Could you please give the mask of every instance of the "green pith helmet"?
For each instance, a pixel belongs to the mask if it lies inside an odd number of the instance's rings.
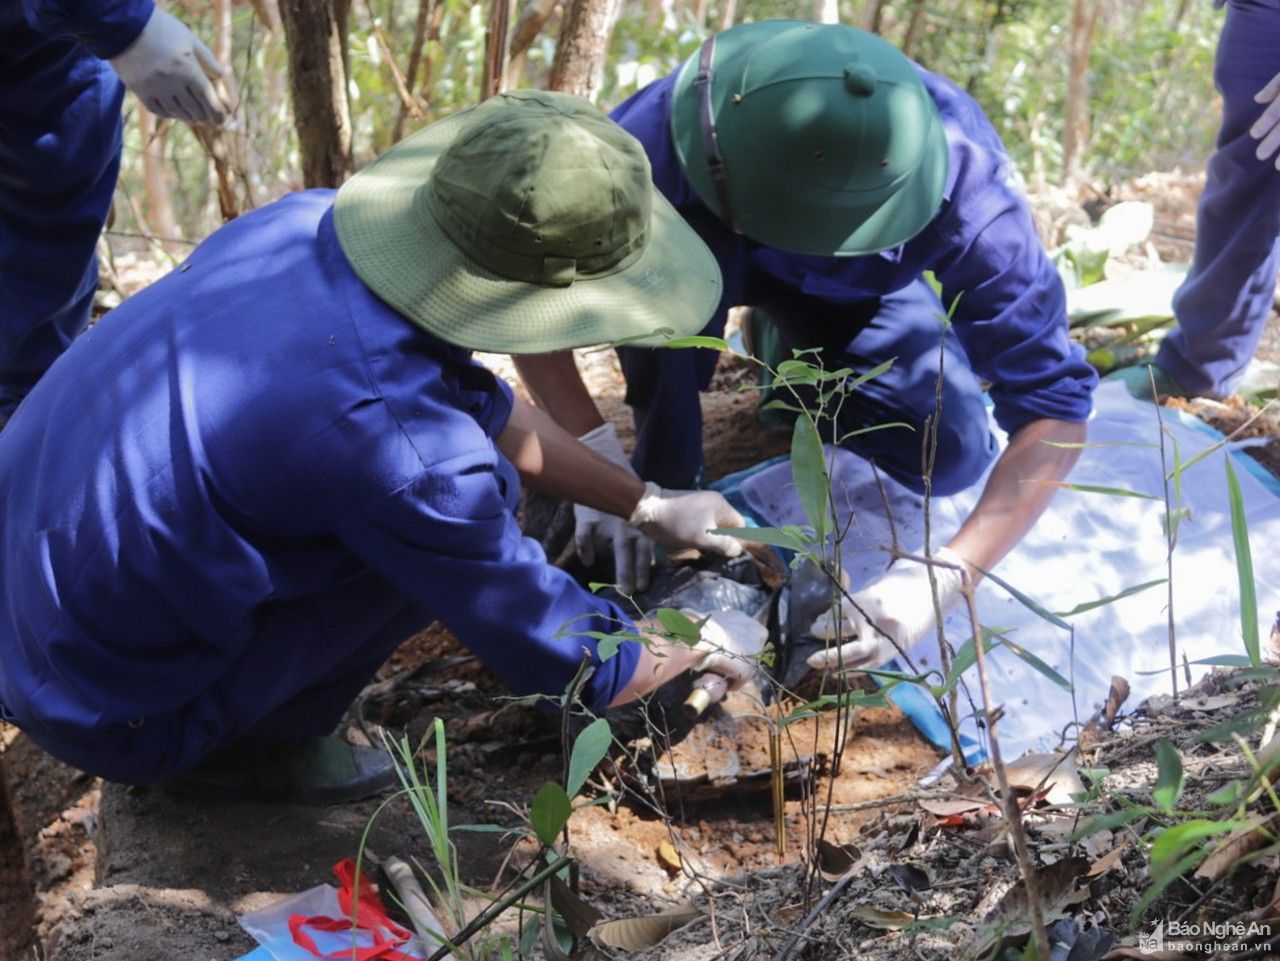
[[[947,178],[948,150],[940,114],[909,58],[880,38],[856,28],[799,21],[766,21],[738,26],[713,37],[682,66],[674,91],[671,123],[675,149],[686,174],[702,201],[742,234],[772,248],[806,254],[848,256],[868,254],[897,246],[921,231],[938,212]],[[713,174],[717,156],[723,163],[719,187]],[[710,84],[698,82],[709,66]]]

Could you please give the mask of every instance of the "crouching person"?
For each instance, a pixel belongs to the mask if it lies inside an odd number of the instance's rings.
[[[64,762],[117,781],[168,784],[202,793],[312,802],[342,801],[372,793],[389,782],[389,761],[329,735],[351,700],[401,641],[438,618],[518,694],[561,694],[586,656],[596,665],[581,697],[595,710],[631,701],[695,665],[744,678],[762,639],[738,621],[715,614],[700,645],[630,642],[602,662],[588,633],[638,629],[618,607],[583,590],[520,534],[515,515],[522,480],[530,488],[630,519],[660,543],[734,553],[738,542],[707,531],[743,522],[717,493],[662,491],[590,452],[472,359],[469,351],[539,352],[703,327],[720,296],[720,278],[712,255],[654,189],[641,146],[588,103],[565,95],[523,92],[498,97],[411,136],[337,191],[298,192],[219,229],[176,270],[123,305],[70,347],[17,410],[0,441],[0,715]]]

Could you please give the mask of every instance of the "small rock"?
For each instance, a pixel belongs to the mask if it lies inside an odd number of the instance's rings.
[[[73,863],[69,857],[61,853],[55,853],[46,859],[45,864],[48,878],[52,881],[58,881],[70,875],[73,868]]]
[[[231,936],[226,930],[221,930],[215,933],[215,940],[221,943],[225,943],[230,942]]]

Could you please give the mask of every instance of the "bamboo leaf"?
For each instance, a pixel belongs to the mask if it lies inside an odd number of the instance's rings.
[[[983,575],[1001,587],[1024,606],[1043,619],[1066,631],[1072,630],[1070,625],[1057,615],[1051,612],[1003,579],[984,569],[977,568]]]
[[[1253,666],[1261,667],[1261,660],[1256,589],[1242,492],[1231,460],[1228,456],[1224,461],[1226,471],[1232,530],[1239,586],[1241,631],[1246,651]]]
[[[1123,590],[1115,594],[1092,601],[1082,603],[1068,611],[1057,613],[1059,617],[1066,618],[1108,605],[1114,602],[1165,583],[1167,579],[1161,578],[1143,583]]]
[[[788,525],[781,527],[712,528],[709,533],[733,537],[744,541],[762,544],[799,552],[803,551],[810,545],[804,528],[796,525]]]
[[[576,796],[591,773],[605,756],[612,742],[612,735],[609,723],[603,718],[597,718],[580,733],[575,740],[571,754],[565,793],[572,797]]]
[[[1112,496],[1156,500],[1163,499],[1157,496],[1123,488],[1096,485],[1080,484],[1058,481],[1043,481],[1042,483],[1055,487],[1085,493],[1094,493]]]
[[[1185,784],[1182,762],[1178,753],[1169,741],[1162,739],[1156,744],[1156,755],[1158,771],[1156,785],[1152,792],[1153,801],[1166,812],[1171,812],[1183,791]]]
[[[726,340],[716,337],[700,335],[695,335],[669,339],[660,346],[671,349],[700,348],[714,350],[721,352],[729,352],[730,348]]]
[[[1072,692],[1072,687],[1069,681],[1040,658],[1024,648],[1012,642],[1006,637],[1002,637],[1001,642],[1006,648],[1038,672],[1067,692]]]

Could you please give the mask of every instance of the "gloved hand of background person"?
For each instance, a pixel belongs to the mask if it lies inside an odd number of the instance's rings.
[[[178,119],[191,124],[219,124],[224,120],[226,110],[211,82],[225,74],[225,68],[214,56],[207,46],[180,21],[157,7],[140,34],[129,47],[109,62],[126,87],[154,114],[160,117]]]
[[[1250,135],[1260,141],[1256,149],[1256,154],[1259,159],[1265,161],[1275,156],[1276,169],[1280,171],[1280,73],[1277,73],[1255,96],[1255,102],[1267,105],[1263,112],[1250,129]]]
[[[884,576],[867,588],[852,595],[857,607],[846,598],[841,599],[838,626],[829,610],[818,617],[810,628],[812,637],[824,640],[844,639],[844,644],[813,653],[806,661],[812,669],[875,667],[897,656],[898,652],[889,637],[905,651],[934,627],[933,597],[926,565],[901,559],[893,565]],[[956,553],[944,547],[934,552],[934,559],[961,569],[934,566],[940,605],[944,614],[960,601],[964,562]],[[879,627],[878,632],[867,620]]]
[[[577,554],[584,564],[593,565],[598,551],[611,550],[613,554],[615,577],[619,591],[627,595],[649,587],[649,572],[653,559],[653,544],[648,538],[621,518],[581,505],[574,505],[575,526],[574,537]],[[607,460],[633,472],[613,425],[607,422],[578,438],[579,442]]]
[[[648,481],[645,493],[635,508],[628,522],[660,544],[673,549],[692,547],[733,558],[743,552],[742,542],[735,538],[707,533],[710,528],[745,526],[742,517],[718,492],[666,490]]]
[[[754,677],[759,668],[758,661],[768,637],[768,630],[756,619],[739,610],[721,610],[705,615],[695,611],[683,610],[684,615],[696,620],[706,618],[701,625],[700,639],[693,649],[706,653],[693,669],[696,673],[711,672],[724,677],[730,690],[736,690]]]

